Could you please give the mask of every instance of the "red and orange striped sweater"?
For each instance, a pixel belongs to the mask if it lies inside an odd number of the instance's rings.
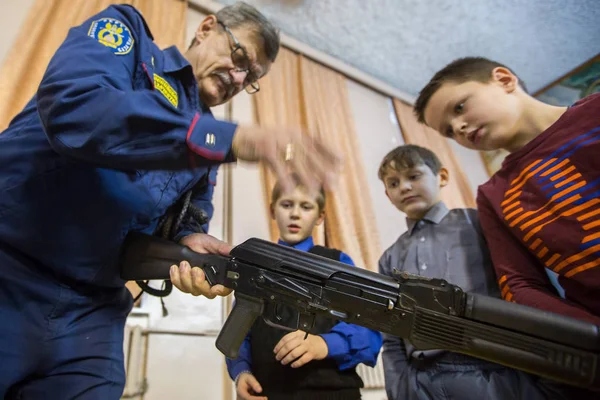
[[[507,300],[567,315],[600,325],[600,93],[589,96],[570,107],[555,123],[521,149],[506,158],[501,169],[486,183],[480,187],[477,200],[481,223],[489,246],[503,296]],[[565,300],[560,297],[548,277],[545,267],[558,274],[560,284],[565,291]]]

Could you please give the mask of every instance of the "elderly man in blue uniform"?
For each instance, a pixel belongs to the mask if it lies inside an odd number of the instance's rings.
[[[68,35],[53,57],[34,97],[0,136],[0,320],[0,398],[47,399],[119,399],[125,382],[122,348],[124,323],[133,301],[118,273],[117,262],[121,242],[129,231],[156,232],[161,218],[182,198],[209,218],[212,214],[211,200],[218,164],[238,160],[267,162],[280,177],[288,179],[289,165],[313,188],[332,179],[327,173],[339,166],[334,153],[326,146],[290,129],[273,130],[240,126],[213,118],[208,108],[225,102],[242,90],[258,91],[258,79],[267,73],[279,50],[278,31],[255,9],[240,2],[202,20],[190,49],[183,56],[175,47],[159,50],[142,16],[132,6],[112,6],[69,31]],[[207,232],[206,220],[185,218],[175,223],[171,237],[200,252],[228,254],[229,246],[201,232]],[[172,269],[172,283],[184,292],[211,297],[230,294],[221,286],[210,287],[199,270],[184,263]]]

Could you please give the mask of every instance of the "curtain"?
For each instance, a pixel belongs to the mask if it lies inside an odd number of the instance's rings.
[[[397,99],[393,99],[394,106],[400,127],[405,143],[417,145],[430,149],[438,156],[443,166],[447,168],[449,172],[449,183],[446,187],[442,189],[442,199],[450,209],[455,208],[476,208],[475,199],[465,174],[455,156],[448,139],[443,137],[435,131],[423,124],[419,123],[413,112],[412,107]]]
[[[315,242],[342,250],[350,255],[357,266],[377,270],[377,262],[381,252],[371,198],[366,188],[368,184],[349,103],[345,76],[282,47],[279,55],[270,72],[261,82],[261,91],[254,95],[256,119],[258,124],[264,126],[302,126],[307,134],[317,137],[333,145],[343,153],[345,159],[344,168],[335,191],[327,194],[325,213],[325,223],[314,232]],[[273,176],[264,166],[262,170],[266,206],[270,205],[270,195],[274,182]],[[276,224],[271,220],[271,239],[275,241],[278,237]]]
[[[90,17],[112,4],[131,4],[141,12],[148,24],[159,47],[163,48],[175,44],[182,50],[185,46],[187,0],[37,0],[32,7],[0,71],[0,131],[4,130],[12,119],[25,105],[35,93],[48,64],[54,53],[65,38],[70,27],[78,25]]]

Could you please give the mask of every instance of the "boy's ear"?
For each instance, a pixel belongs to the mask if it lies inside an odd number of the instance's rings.
[[[513,92],[518,86],[518,79],[509,69],[502,67],[495,67],[492,72],[492,78],[494,82],[495,82],[505,89],[506,92],[509,93]]]
[[[323,209],[320,213],[319,217],[316,222],[315,225],[316,226],[318,226],[322,224],[325,218],[325,213]]]
[[[445,167],[441,167],[439,172],[438,172],[440,189],[442,187],[445,187],[449,182],[449,172]]]
[[[390,195],[389,194],[387,188],[385,189],[385,193],[388,199],[391,201]]]
[[[275,216],[274,205],[275,204],[271,203],[269,208],[271,217],[271,219],[275,220]]]

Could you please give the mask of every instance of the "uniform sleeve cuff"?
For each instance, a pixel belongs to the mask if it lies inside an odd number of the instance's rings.
[[[326,334],[322,334],[320,335],[325,341],[328,347],[328,353],[327,358],[332,358],[339,362],[343,362],[344,357],[348,354],[350,350],[348,344],[344,338],[340,335],[336,333],[328,333]]]
[[[188,230],[182,230],[177,233],[173,238],[174,242],[178,243],[187,236],[197,233],[207,233],[207,224],[200,226],[202,230],[201,232],[194,231]]]
[[[239,361],[231,368],[230,372],[230,376],[232,380],[236,381],[240,374],[244,372],[251,372],[251,367],[249,363],[245,361]]]
[[[225,121],[217,120],[210,115],[205,115],[201,117],[199,113],[196,113],[192,120],[187,133],[186,142],[190,150],[197,155],[207,160],[222,162],[228,162],[235,161],[232,151],[232,143],[235,132],[237,128],[237,124]]]

